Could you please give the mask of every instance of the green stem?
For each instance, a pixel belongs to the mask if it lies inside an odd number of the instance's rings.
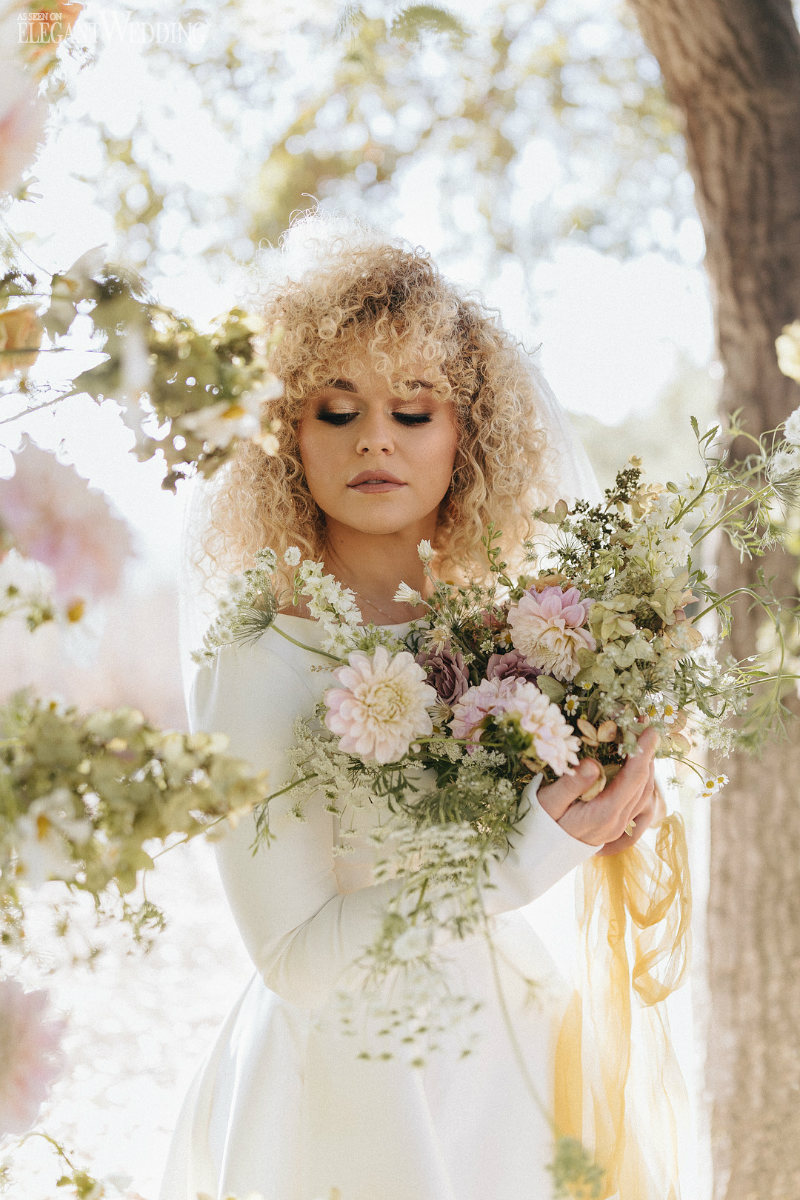
[[[32,1130],[20,1138],[17,1143],[17,1147],[21,1147],[28,1141],[33,1138],[39,1138],[49,1143],[72,1171],[76,1169],[63,1147],[54,1137],[40,1130]]]
[[[749,588],[737,588],[722,596],[719,597],[704,610],[692,618],[694,624],[705,616],[714,611],[729,600],[738,595],[749,595],[751,598],[764,607],[763,597],[753,590]]]
[[[319,655],[341,664],[344,660],[319,648],[310,646],[296,639],[281,629],[273,622],[271,628],[277,633],[288,641],[305,650]]]
[[[294,781],[266,797],[264,803],[268,803],[280,796],[289,792],[297,787],[318,777],[318,773],[312,773]]]
[[[732,516],[748,507],[774,490],[772,484],[765,484],[764,486],[749,495],[731,508],[724,511],[718,519],[698,536],[693,539],[693,547],[698,545],[708,536],[727,521]]]

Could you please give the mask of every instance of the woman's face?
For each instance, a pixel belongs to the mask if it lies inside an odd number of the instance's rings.
[[[457,442],[456,423],[452,403],[435,398],[421,364],[412,360],[396,381],[405,385],[400,394],[365,362],[349,370],[346,378],[332,378],[328,386],[309,398],[298,429],[300,453],[311,495],[325,515],[329,532],[383,535],[409,533],[417,540],[434,536],[439,506],[450,484]]]

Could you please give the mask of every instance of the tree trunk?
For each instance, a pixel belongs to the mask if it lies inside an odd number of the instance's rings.
[[[707,244],[707,267],[713,284],[719,353],[725,371],[721,402],[724,412],[740,411],[750,433],[771,429],[800,403],[800,389],[778,371],[773,341],[783,325],[800,316],[800,37],[789,0],[630,0],[648,45],[660,63],[667,93],[683,115],[689,161]],[[800,1195],[800,883],[796,865],[800,860],[800,737],[794,732],[789,742],[769,746],[759,762],[736,755],[726,769],[732,781],[712,807],[710,898],[707,929],[710,998],[707,1081],[710,1096],[716,1200],[797,1200]],[[756,570],[723,545],[717,563],[719,590],[753,581]],[[739,658],[756,648],[757,618],[740,606],[734,622],[732,650]],[[796,564],[785,555],[767,563],[781,595],[794,593]]]

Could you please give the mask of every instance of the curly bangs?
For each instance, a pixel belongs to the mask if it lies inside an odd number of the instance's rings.
[[[500,327],[495,315],[444,279],[426,253],[370,234],[311,216],[290,230],[280,251],[275,280],[262,289],[262,303],[268,324],[281,330],[271,366],[285,386],[282,397],[268,402],[264,416],[279,421],[279,453],[270,457],[254,443],[243,443],[231,464],[219,473],[206,549],[212,559],[233,570],[250,564],[257,549],[270,544],[280,555],[289,545],[297,545],[305,557],[320,558],[324,550],[325,518],[308,491],[296,432],[308,398],[353,364],[365,361],[391,383],[402,377],[403,363],[423,362],[439,401],[455,405],[458,442],[451,485],[440,507],[434,547],[438,574],[453,579],[486,575],[487,563],[481,540],[490,523],[502,531],[503,550],[511,560],[530,530],[530,512],[554,499],[554,466],[539,414],[534,371],[523,348]],[[307,259],[292,271],[292,256],[300,236]],[[309,244],[314,261],[307,262]]]

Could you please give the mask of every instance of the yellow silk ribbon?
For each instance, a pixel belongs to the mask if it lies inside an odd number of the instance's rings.
[[[673,813],[659,825],[654,850],[640,842],[618,855],[592,858],[584,865],[578,915],[585,952],[580,984],[566,1013],[556,1047],[554,1116],[557,1134],[581,1140],[605,1172],[600,1200],[680,1200],[676,1119],[673,1105],[685,1099],[682,1076],[672,1049],[663,1001],[682,983],[689,963],[691,892],[683,818]],[[636,994],[642,1012],[633,1013],[632,994]],[[591,1194],[575,1190],[575,1197]]]

